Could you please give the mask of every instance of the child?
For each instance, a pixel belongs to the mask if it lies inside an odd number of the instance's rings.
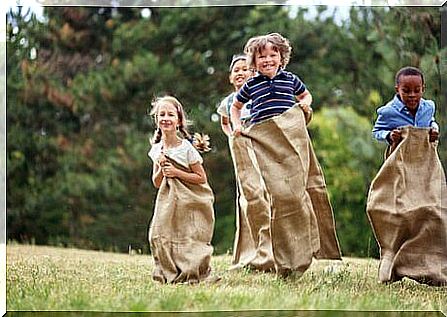
[[[397,145],[401,139],[401,132],[398,128],[409,125],[416,127],[425,127],[430,128],[429,133],[430,141],[432,142],[437,140],[439,136],[439,129],[438,124],[434,121],[435,105],[433,101],[423,99],[422,96],[425,89],[424,77],[422,73],[419,69],[412,67],[404,67],[398,71],[395,77],[395,88],[396,94],[393,99],[384,106],[377,110],[378,116],[373,129],[373,136],[380,141],[385,141],[390,145]]]
[[[151,113],[155,118],[157,129],[153,140],[153,144],[148,154],[153,161],[153,170],[152,181],[158,190],[153,217],[149,232],[149,240],[155,267],[153,274],[153,279],[165,283],[173,283],[184,282],[193,283],[202,281],[209,277],[210,271],[210,261],[213,250],[211,244],[214,222],[214,215],[213,206],[214,196],[211,189],[207,183],[207,177],[202,164],[202,159],[199,153],[188,140],[190,136],[186,129],[186,118],[182,105],[175,97],[165,96],[154,101]],[[183,138],[178,136],[179,131]]]
[[[309,267],[313,258],[341,259],[338,243],[335,232],[335,226],[323,176],[310,142],[306,127],[312,116],[312,96],[297,76],[284,70],[289,60],[291,49],[288,40],[276,33],[250,38],[245,47],[249,66],[257,69],[257,74],[246,82],[237,94],[231,109],[231,119],[234,130],[230,143],[236,172],[240,180],[241,191],[249,205],[253,207],[245,216],[257,251],[252,260],[248,261],[248,266],[263,271],[275,271],[278,276],[299,275]],[[250,126],[241,134],[240,112],[242,105],[251,100],[250,119]],[[294,106],[298,100],[299,107]]]
[[[435,106],[433,101],[423,99],[424,79],[422,72],[415,67],[405,67],[397,72],[395,80],[396,97],[386,105],[378,109],[378,117],[373,129],[373,136],[380,141],[385,141],[392,146],[387,149],[385,161],[371,184],[368,196],[366,211],[380,249],[379,281],[384,283],[393,282],[406,277],[432,285],[447,285],[447,217],[446,184],[445,175],[437,153],[438,126],[434,120]]]
[[[236,174],[236,230],[234,243],[232,264],[234,265],[232,269],[238,268],[248,264],[246,259],[252,259],[255,251],[254,242],[252,241],[245,215],[250,209],[251,205],[248,204],[241,192],[239,184],[240,182]],[[229,66],[229,82],[234,86],[234,91],[222,100],[217,110],[221,117],[221,127],[224,133],[230,138],[232,131],[230,121],[230,109],[237,92],[242,86],[253,74],[246,63],[247,59],[247,55],[234,55]],[[241,110],[241,121],[247,122],[251,113],[246,103]]]
[[[248,68],[246,55],[235,55],[232,59],[229,69],[230,73],[229,78],[230,83],[234,86],[234,91],[222,100],[216,112],[221,116],[221,127],[224,133],[228,136],[230,136],[232,132],[230,121],[230,109],[236,95],[239,90],[246,81],[246,80],[252,76],[252,71]],[[241,110],[241,121],[245,121],[249,119],[250,113],[246,103]]]
[[[245,47],[245,52],[248,57],[247,63],[249,67],[257,70],[257,75],[246,82],[239,91],[233,104],[231,110],[231,118],[233,125],[235,135],[239,135],[241,128],[241,111],[243,104],[251,100],[250,123],[257,123],[272,117],[279,115],[295,105],[296,100],[305,113],[307,123],[311,120],[312,110],[310,106],[312,102],[312,96],[302,81],[295,75],[284,70],[289,61],[291,51],[291,47],[287,39],[277,33],[273,33],[263,36],[253,37],[247,43]]]

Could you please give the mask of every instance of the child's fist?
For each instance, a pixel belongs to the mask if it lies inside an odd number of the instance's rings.
[[[389,135],[391,143],[396,143],[400,142],[402,138],[401,133],[401,131],[397,129],[395,129],[391,131]]]
[[[311,109],[310,105],[303,103],[299,103],[299,105],[303,111],[307,114],[312,112],[312,107]]]
[[[170,177],[172,178],[177,176],[177,170],[170,162],[166,162],[162,167],[162,172],[164,176],[169,178]]]
[[[158,161],[159,165],[162,167],[166,164],[167,160],[166,156],[162,153],[162,155],[160,155],[160,157]]]
[[[306,123],[307,125],[310,121],[311,120],[313,111],[311,107],[307,104],[303,103],[300,103],[298,104],[303,111],[305,116]]]
[[[430,129],[429,134],[429,138],[430,142],[434,142],[438,140],[439,136],[439,131],[436,129]]]

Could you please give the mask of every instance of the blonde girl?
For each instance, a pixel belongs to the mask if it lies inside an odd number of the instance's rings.
[[[191,139],[186,127],[186,117],[182,105],[175,97],[165,96],[154,100],[151,113],[154,117],[157,127],[148,156],[153,160],[153,171],[152,180],[154,185],[158,190],[153,216],[149,231],[149,241],[154,262],[153,279],[165,283],[177,283],[182,282],[197,283],[210,277],[210,261],[213,250],[211,243],[214,225],[213,193],[207,182],[207,177],[202,165],[203,161],[202,157],[188,139]]]

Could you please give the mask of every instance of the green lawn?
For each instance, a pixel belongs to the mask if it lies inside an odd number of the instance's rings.
[[[152,260],[149,255],[133,255],[48,247],[7,244],[7,310],[79,310],[112,311],[237,311],[258,309],[269,310],[355,310],[368,311],[375,310],[434,311],[447,310],[447,287],[431,287],[417,283],[407,279],[390,285],[382,285],[377,282],[377,260],[371,259],[343,258],[343,263],[331,269],[335,262],[331,261],[314,261],[309,270],[300,278],[284,280],[276,278],[274,274],[259,273],[246,270],[231,272],[226,271],[230,263],[230,256],[214,256],[212,262],[214,273],[223,277],[220,282],[213,284],[185,285],[162,285],[151,280]]]

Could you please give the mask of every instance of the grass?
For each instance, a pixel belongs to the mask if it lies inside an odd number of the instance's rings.
[[[414,282],[408,279],[388,285],[378,284],[377,279],[378,261],[373,259],[344,258],[341,265],[334,265],[334,261],[315,261],[301,278],[278,279],[274,274],[253,272],[248,270],[226,272],[230,264],[230,256],[226,255],[212,257],[213,272],[223,278],[220,282],[213,284],[185,285],[162,285],[151,280],[152,260],[148,255],[133,255],[27,245],[7,245],[7,310],[82,310],[131,312],[136,311],[237,311],[258,309],[267,310],[352,310],[369,311],[373,310],[438,311],[447,311],[447,287],[432,287]]]

